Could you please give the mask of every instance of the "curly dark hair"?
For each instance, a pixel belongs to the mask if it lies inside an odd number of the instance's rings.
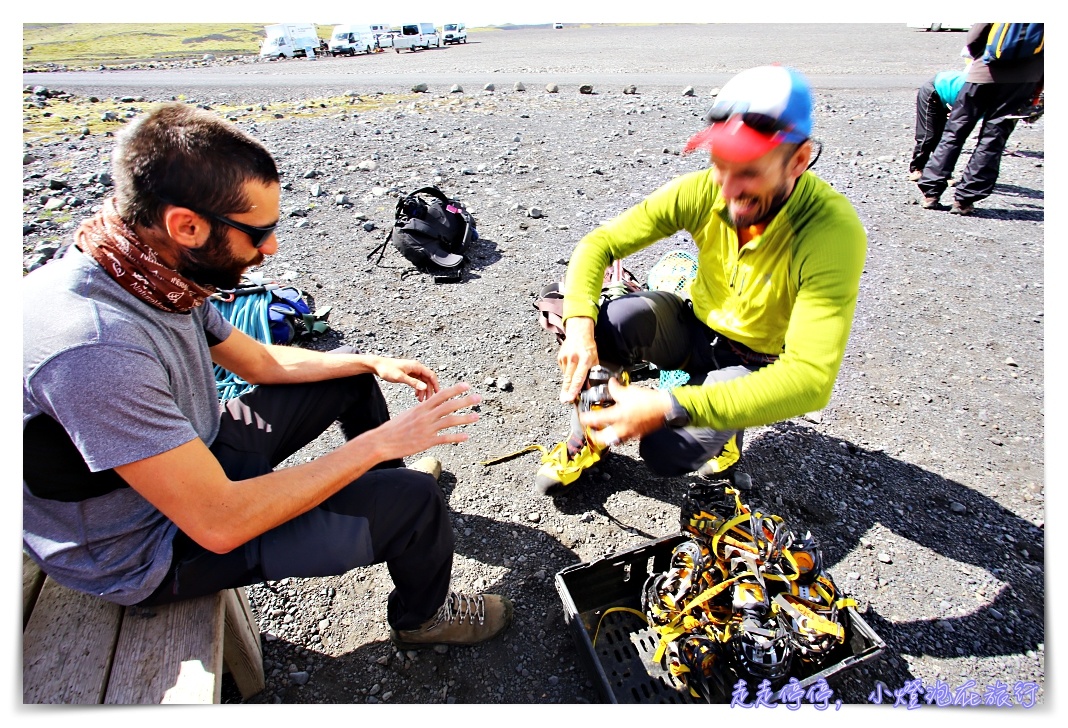
[[[167,103],[155,107],[137,119],[120,135],[112,155],[112,176],[115,182],[117,210],[126,223],[150,227],[161,223],[165,201],[220,215],[247,212],[251,207],[243,189],[246,182],[256,180],[264,184],[278,183],[279,175],[273,158],[261,143],[212,113],[183,103]]]

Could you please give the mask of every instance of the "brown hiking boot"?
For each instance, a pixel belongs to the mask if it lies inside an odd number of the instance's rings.
[[[950,212],[952,214],[966,216],[971,215],[974,210],[973,204],[954,200],[951,207]]]
[[[916,182],[921,179],[923,174],[923,170],[911,170],[908,175],[909,182]]]
[[[513,603],[505,597],[491,594],[481,594],[474,597],[452,591],[436,615],[417,628],[409,630],[390,630],[390,639],[399,649],[417,649],[438,645],[471,645],[491,639],[499,634],[510,624],[513,613]]]
[[[942,210],[946,209],[944,205],[941,204],[938,197],[932,197],[924,196],[922,202],[920,203],[922,208],[936,210]]]

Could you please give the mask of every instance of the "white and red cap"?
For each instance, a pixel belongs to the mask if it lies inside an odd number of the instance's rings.
[[[705,117],[708,127],[692,137],[683,150],[684,154],[699,149],[705,149],[728,161],[745,162],[757,159],[783,143],[798,143],[810,138],[812,126],[812,107],[810,87],[806,79],[795,69],[772,65],[749,69],[738,74],[725,84]]]

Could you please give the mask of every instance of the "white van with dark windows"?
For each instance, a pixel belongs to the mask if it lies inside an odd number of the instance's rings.
[[[371,53],[376,45],[376,39],[370,26],[363,24],[359,25],[338,25],[334,27],[328,45],[331,56],[346,55],[352,56],[358,53]]]
[[[394,37],[394,48],[398,53],[402,49],[406,48],[413,50],[418,48],[427,49],[432,45],[441,47],[441,39],[432,23],[414,23],[402,25],[400,29],[400,35]]]
[[[467,35],[466,26],[461,23],[446,23],[443,27],[443,42],[447,44],[467,43]]]

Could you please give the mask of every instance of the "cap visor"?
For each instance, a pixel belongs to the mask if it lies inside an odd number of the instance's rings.
[[[428,245],[424,249],[429,258],[437,265],[446,268],[453,268],[461,264],[464,259],[462,255],[448,253],[439,248],[432,247]]]
[[[738,117],[724,122],[713,124],[692,137],[687,144],[683,151],[687,153],[699,149],[704,149],[727,161],[734,162],[746,162],[754,160],[766,154],[784,141],[782,135],[777,132],[766,134],[754,130],[748,126]]]

